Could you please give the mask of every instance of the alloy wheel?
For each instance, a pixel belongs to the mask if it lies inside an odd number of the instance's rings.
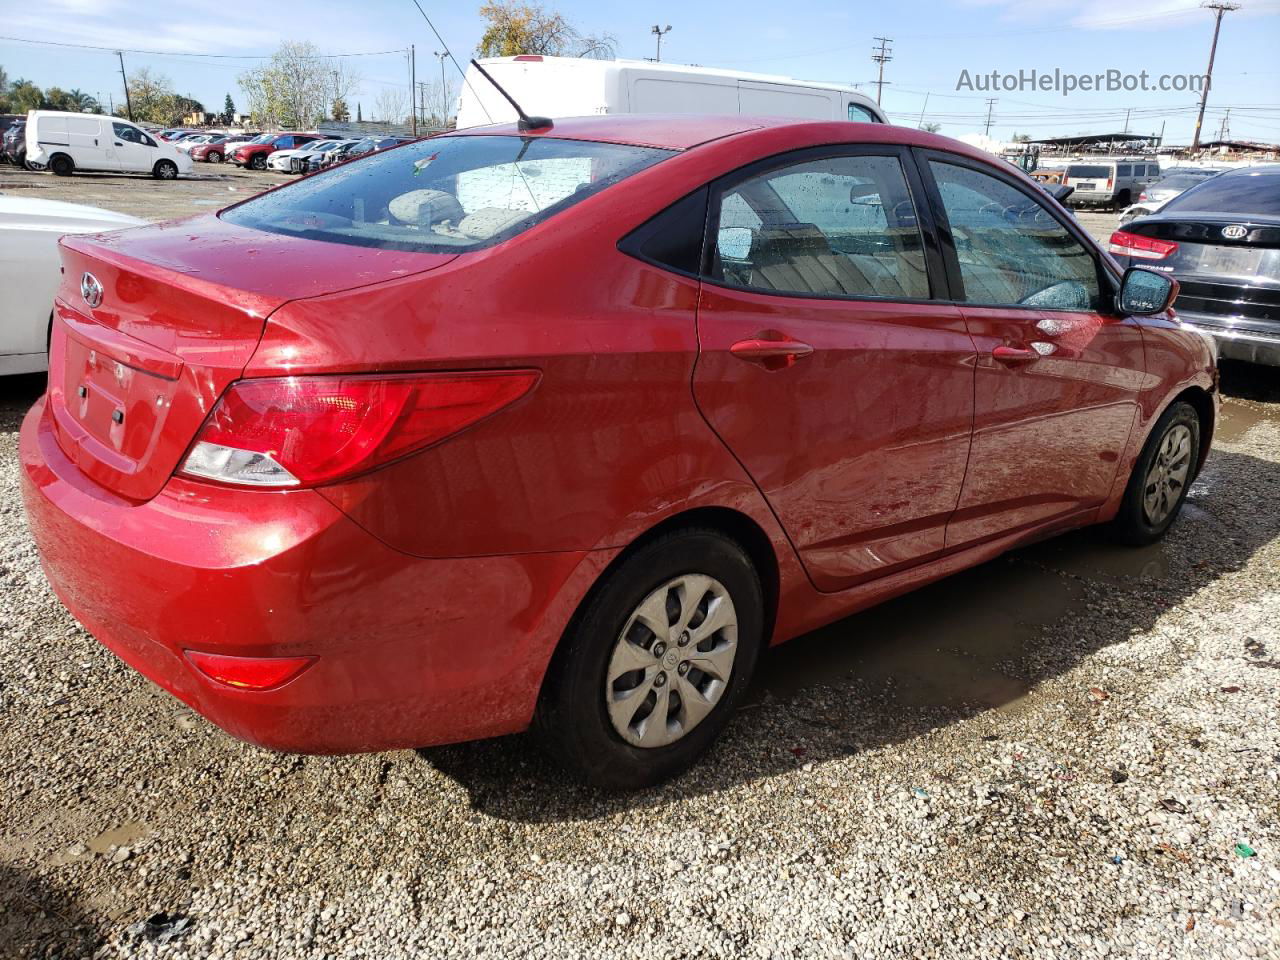
[[[1167,432],[1161,441],[1155,457],[1148,471],[1143,490],[1143,506],[1146,519],[1153,526],[1158,526],[1172,513],[1185,489],[1191,461],[1191,431],[1185,424],[1175,423]]]
[[[606,673],[605,688],[606,709],[615,732],[631,745],[644,748],[664,747],[681,739],[715,709],[729,683],[738,647],[738,619],[732,598],[722,582],[702,574],[687,574],[674,578],[651,592],[632,612],[616,642]]]

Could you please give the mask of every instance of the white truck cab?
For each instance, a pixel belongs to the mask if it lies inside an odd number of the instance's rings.
[[[172,144],[154,137],[136,125],[115,116],[36,110],[29,112],[25,131],[28,163],[49,169],[59,176],[67,176],[77,171],[95,171],[125,173],[146,173],[161,179],[171,179],[192,171],[192,158]]]
[[[527,114],[555,118],[609,114],[659,113],[740,114],[883,123],[889,122],[875,101],[850,86],[797,80],[791,78],[690,66],[630,60],[598,60],[530,55],[484,59],[479,62],[516,100]],[[458,129],[517,120],[511,104],[473,67],[468,68],[460,97],[457,118]]]

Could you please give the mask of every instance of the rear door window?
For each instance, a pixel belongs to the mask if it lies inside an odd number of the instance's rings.
[[[717,230],[711,278],[729,285],[769,292],[828,297],[868,297],[894,299],[926,299],[931,295],[920,231],[900,160],[895,156],[854,155],[802,161],[750,177],[721,191],[715,202]]]
[[[1133,169],[1131,165],[1126,164],[1122,164],[1117,167],[1117,177],[1129,177],[1133,175]]]

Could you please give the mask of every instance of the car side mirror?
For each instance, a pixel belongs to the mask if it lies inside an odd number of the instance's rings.
[[[1052,197],[1060,203],[1064,203],[1067,198],[1074,192],[1075,187],[1063,184],[1049,186],[1049,192]]]
[[[1169,308],[1178,295],[1179,285],[1174,278],[1145,268],[1129,267],[1124,273],[1116,302],[1117,310],[1121,315],[1146,316],[1161,313]]]
[[[753,242],[753,231],[747,227],[723,227],[718,231],[717,246],[717,252],[722,259],[737,260],[741,261],[748,258]]]

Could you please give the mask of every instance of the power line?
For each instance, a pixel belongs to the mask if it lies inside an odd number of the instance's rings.
[[[103,51],[111,53],[127,52],[134,54],[157,56],[192,57],[210,59],[271,59],[275,54],[222,54],[179,51],[166,51],[124,48],[44,40],[7,36],[0,36],[0,41]],[[300,59],[323,59],[387,55],[392,54],[402,55],[405,51],[401,48],[397,50],[321,54],[314,57],[304,57]]]

